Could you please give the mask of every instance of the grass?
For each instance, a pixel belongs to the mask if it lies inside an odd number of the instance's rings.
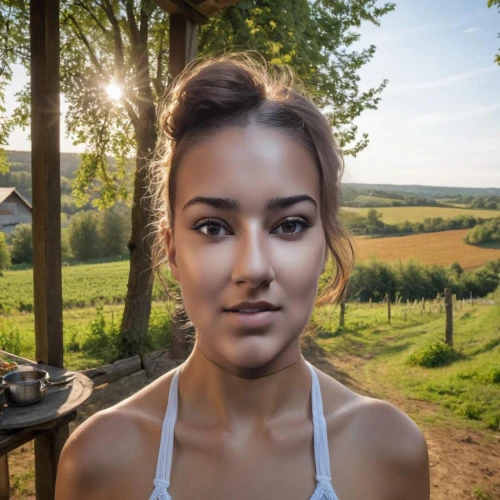
[[[116,304],[124,302],[126,295],[129,267],[129,258],[123,260],[108,262],[75,263],[62,268],[63,294],[63,307],[68,308],[93,306],[98,302],[106,304]],[[18,311],[32,312],[34,307],[33,288],[33,269],[8,270],[3,272],[3,277],[0,277],[0,314]],[[155,288],[154,297],[160,298],[159,288]]]
[[[464,309],[454,312],[454,350],[460,355],[443,366],[428,368],[411,364],[412,357],[436,342],[444,340],[445,313],[422,314],[419,308],[405,320],[403,313],[404,307],[393,308],[392,322],[388,325],[385,306],[374,306],[371,310],[366,304],[355,308],[350,304],[346,316],[346,328],[338,330],[338,311],[328,306],[314,311],[312,321],[323,325],[317,340],[320,346],[339,357],[351,355],[369,359],[363,367],[363,373],[357,375],[381,386],[396,386],[407,397],[436,403],[470,425],[500,431],[500,342],[500,293],[496,293],[496,304],[492,306],[466,305]]]
[[[500,210],[489,210],[471,209],[451,207],[437,207],[425,206],[421,207],[409,206],[401,207],[381,207],[376,209],[382,214],[382,220],[388,224],[395,224],[404,222],[407,220],[411,222],[418,222],[422,221],[426,218],[434,218],[439,217],[446,219],[462,215],[471,215],[480,218],[488,219],[489,218],[500,217]],[[370,208],[363,208],[343,207],[343,209],[357,212],[365,216]]]
[[[465,270],[483,265],[492,260],[500,259],[500,245],[485,247],[469,245],[462,241],[469,229],[455,230],[431,233],[426,233],[407,236],[375,238],[359,237],[355,238],[358,260],[368,260],[373,253],[378,260],[387,261],[407,260],[412,259],[419,260],[427,264],[436,264],[446,266],[458,262]]]
[[[67,369],[77,371],[106,364],[116,360],[116,352],[114,344],[114,339],[120,324],[123,311],[123,305],[98,305],[94,307],[63,310],[63,317],[64,364]],[[17,313],[12,315],[0,315],[0,344],[3,350],[30,359],[35,359],[35,347],[34,318],[33,313]],[[149,328],[149,336],[154,350],[170,347],[171,343],[170,323],[173,311],[171,303],[153,302]]]

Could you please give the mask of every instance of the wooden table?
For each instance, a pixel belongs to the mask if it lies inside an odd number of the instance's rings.
[[[82,373],[37,363],[0,350],[0,357],[5,360],[14,359],[19,365],[19,370],[43,369],[49,373],[50,378],[56,378],[73,373],[76,377],[66,384],[48,387],[46,395],[40,402],[25,406],[10,406],[7,400],[0,418],[0,500],[9,500],[9,493],[8,452],[34,439],[35,443],[35,449],[41,453],[36,453],[35,466],[36,500],[54,500],[55,484],[58,460],[64,444],[69,436],[69,429],[67,425],[77,417],[77,409],[87,401],[93,392],[94,384],[92,380]]]

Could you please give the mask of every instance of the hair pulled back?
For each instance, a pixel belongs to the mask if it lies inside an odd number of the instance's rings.
[[[335,271],[324,287],[315,305],[329,304],[341,301],[354,263],[354,253],[352,243],[339,218],[340,181],[344,167],[342,155],[327,119],[308,97],[304,87],[292,69],[286,65],[272,65],[256,52],[248,51],[194,59],[169,86],[159,106],[159,138],[156,153],[157,160],[152,164],[150,186],[154,210],[154,222],[153,267],[167,295],[176,301],[176,315],[190,324],[176,283],[161,271],[167,260],[164,236],[167,228],[174,230],[177,173],[184,153],[195,143],[213,132],[229,126],[247,127],[251,124],[280,130],[291,135],[302,143],[312,155],[317,166],[320,180],[320,213],[327,245],[326,253],[333,258]]]

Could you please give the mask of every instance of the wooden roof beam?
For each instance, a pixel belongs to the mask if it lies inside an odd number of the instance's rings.
[[[209,23],[209,17],[230,6],[237,4],[241,0],[155,0],[156,3],[164,10],[170,14],[174,14],[181,13],[193,22],[199,25]]]
[[[196,9],[207,17],[209,17],[233,5],[237,4],[241,0],[185,0],[188,2],[196,8]]]
[[[207,24],[209,22],[209,18],[200,12],[190,4],[183,0],[154,0],[158,5],[169,14],[181,14],[183,15],[193,22],[199,25],[203,24]]]

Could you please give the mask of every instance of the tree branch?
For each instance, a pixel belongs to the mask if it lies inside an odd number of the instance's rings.
[[[108,30],[99,20],[91,9],[84,2],[79,0],[75,0],[74,3],[76,6],[80,7],[86,11],[92,18],[101,30],[106,36],[110,36],[110,34]]]
[[[96,69],[103,77],[106,73],[103,68],[93,50],[88,40],[85,35],[82,31],[78,23],[72,14],[68,14],[66,19],[68,19],[72,22],[76,29],[77,33],[76,33],[78,37],[86,47],[89,53],[90,59],[92,63]]]
[[[103,3],[97,2],[99,6],[103,9],[111,24],[113,29],[115,52],[114,50],[116,71],[119,79],[121,82],[124,78],[124,56],[123,43],[122,39],[121,30],[117,19],[114,14],[112,5],[111,5],[109,0],[103,0]]]
[[[139,40],[139,31],[138,29],[134,11],[133,0],[127,0],[126,7],[127,18],[130,29],[132,47],[137,47]]]
[[[155,88],[156,93],[159,99],[161,98],[163,90],[162,79],[163,81],[163,59],[164,51],[163,47],[165,35],[165,31],[162,31],[161,34],[159,47],[157,55],[157,61],[156,76],[153,81]]]

